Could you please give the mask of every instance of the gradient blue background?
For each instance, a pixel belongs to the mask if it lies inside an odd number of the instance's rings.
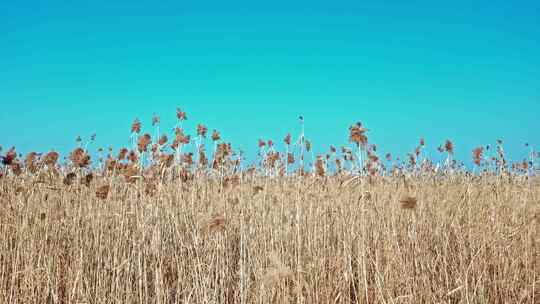
[[[422,135],[432,151],[447,138],[454,139],[458,157],[469,161],[472,148],[503,138],[511,158],[518,160],[528,154],[523,143],[540,144],[540,1],[453,1],[442,4],[435,1],[310,1],[218,1],[93,1],[74,3],[62,1],[3,1],[0,5],[0,144],[5,148],[15,144],[21,152],[56,150],[64,153],[73,148],[75,136],[97,133],[97,146],[127,145],[131,120],[138,116],[149,132],[152,112],[161,115],[163,128],[172,128],[175,122],[175,108],[179,106],[187,111],[189,119],[185,127],[192,135],[198,122],[220,130],[224,139],[254,155],[258,138],[273,139],[281,144],[285,133],[299,134],[298,114],[305,115],[307,135],[318,151],[326,151],[330,143],[339,146],[346,143],[350,124],[361,120],[370,130],[370,140],[379,145],[382,154],[388,151],[402,155],[413,150]]]

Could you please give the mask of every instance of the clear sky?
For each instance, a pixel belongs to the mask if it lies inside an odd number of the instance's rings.
[[[472,148],[502,138],[512,158],[519,159],[526,154],[525,141],[540,147],[540,1],[535,1],[276,1],[94,1],[1,1],[0,9],[0,146],[16,145],[22,152],[55,150],[65,152],[72,148],[77,134],[86,138],[97,132],[97,145],[118,147],[127,143],[131,121],[138,116],[148,128],[154,111],[162,117],[162,128],[174,126],[176,106],[188,112],[187,132],[193,134],[197,123],[202,122],[221,131],[223,138],[253,154],[259,137],[280,142],[287,132],[298,135],[298,114],[306,118],[306,135],[319,151],[326,151],[331,143],[338,146],[346,143],[350,124],[361,120],[370,130],[370,140],[379,145],[381,151],[404,155],[413,150],[422,135],[433,150],[447,138],[455,142],[458,158],[469,160]]]

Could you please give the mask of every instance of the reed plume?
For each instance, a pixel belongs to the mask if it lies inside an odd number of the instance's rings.
[[[452,141],[448,140],[446,140],[444,147],[445,151],[450,155],[453,155],[454,153],[454,145]]]
[[[289,134],[287,134],[284,139],[284,142],[286,145],[290,145],[291,143],[291,135]]]
[[[364,128],[360,122],[359,122],[354,125],[352,125],[349,129],[349,142],[355,143],[357,146],[362,147],[366,147],[368,142],[368,138],[365,133],[368,130]]]
[[[43,158],[43,163],[49,166],[55,166],[59,158],[59,153],[58,153],[54,151],[49,151]]]
[[[110,186],[108,185],[105,185],[98,187],[96,191],[96,197],[102,200],[108,199],[107,198],[110,190]]]
[[[69,158],[73,165],[77,167],[82,168],[87,167],[90,163],[90,157],[87,153],[86,151],[79,147],[79,148],[74,149],[71,153]]]
[[[177,118],[179,121],[183,121],[187,120],[187,116],[186,112],[183,111],[179,108],[177,108],[176,111],[177,115],[176,113]]]
[[[148,150],[148,146],[151,142],[151,138],[150,134],[146,133],[138,138],[138,150],[140,153],[147,152]]]
[[[400,204],[402,209],[413,209],[415,208],[417,204],[417,199],[414,197],[410,196],[406,196],[401,199],[400,200]]]
[[[220,135],[218,131],[214,129],[212,133],[211,139],[215,142],[221,139]]]
[[[206,138],[207,133],[208,129],[205,125],[201,124],[198,124],[197,127],[197,135],[203,138]]]
[[[133,122],[131,126],[131,133],[133,133],[137,134],[141,132],[141,125],[142,127],[140,120],[136,118]]]
[[[480,166],[481,164],[482,158],[483,160],[484,147],[478,147],[473,150],[473,161],[475,165]]]

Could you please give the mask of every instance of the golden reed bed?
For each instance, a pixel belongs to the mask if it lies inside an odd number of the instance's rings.
[[[245,174],[231,182],[201,177],[192,180],[162,183],[151,186],[144,180],[128,183],[112,178],[95,177],[89,184],[80,179],[67,186],[60,179],[3,177],[0,183],[0,303],[540,303],[540,183],[536,178],[487,176],[481,178],[458,175],[443,178],[343,177],[261,177]],[[103,185],[110,185],[107,194],[103,193]]]
[[[369,143],[366,129],[358,122],[349,129],[349,145],[315,156],[303,128],[297,139],[286,135],[281,152],[272,141],[259,140],[259,154],[255,165],[246,165],[242,152],[235,151],[214,129],[207,141],[208,127],[198,123],[194,139],[187,135],[182,125],[187,119],[185,112],[177,110],[178,121],[170,144],[166,134],[159,134],[159,116],[152,119],[155,135],[141,134],[141,121],[135,120],[131,128],[132,145],[113,156],[112,149],[97,149],[97,156],[88,147],[94,143],[95,136],[85,143],[78,137],[77,146],[63,162],[55,150],[42,154],[31,152],[23,158],[11,147],[0,159],[0,303],[398,303],[540,303],[540,182],[536,166],[539,155],[531,149],[530,159],[508,163],[500,140],[495,147],[481,146],[472,151],[472,170],[454,159],[454,145],[449,139],[438,149],[447,160],[437,163],[426,159],[423,150],[426,144],[422,138],[417,148],[402,162],[388,153],[379,159],[377,146]]]

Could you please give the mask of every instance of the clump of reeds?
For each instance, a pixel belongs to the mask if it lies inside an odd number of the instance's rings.
[[[82,168],[86,167],[91,164],[90,163],[90,156],[86,151],[79,147],[72,151],[69,157],[69,158],[74,166],[77,167]]]
[[[279,144],[264,138],[257,142],[263,161],[249,165],[240,149],[223,139],[220,133],[200,124],[190,131],[185,111],[177,109],[173,132],[158,132],[161,121],[155,113],[151,120],[157,134],[146,131],[137,118],[131,125],[131,144],[115,152],[98,148],[98,158],[91,158],[93,146],[78,136],[75,147],[63,163],[58,152],[19,154],[14,147],[1,153],[0,162],[0,283],[0,303],[100,303],[104,302],[217,303],[453,303],[482,302],[535,303],[540,297],[536,262],[540,248],[535,240],[538,228],[540,191],[535,163],[540,156],[530,151],[530,159],[516,160],[508,166],[501,139],[495,149],[480,147],[472,151],[473,164],[484,170],[479,174],[457,163],[454,143],[448,140],[439,147],[440,152],[448,154],[446,171],[427,158],[425,138],[421,138],[416,148],[403,159],[370,142],[365,128],[359,122],[350,127],[348,134],[352,147],[323,144],[329,150],[321,150],[321,144],[305,137],[304,118],[300,116],[301,132],[296,140],[288,133]],[[102,151],[107,153],[101,166]]]

